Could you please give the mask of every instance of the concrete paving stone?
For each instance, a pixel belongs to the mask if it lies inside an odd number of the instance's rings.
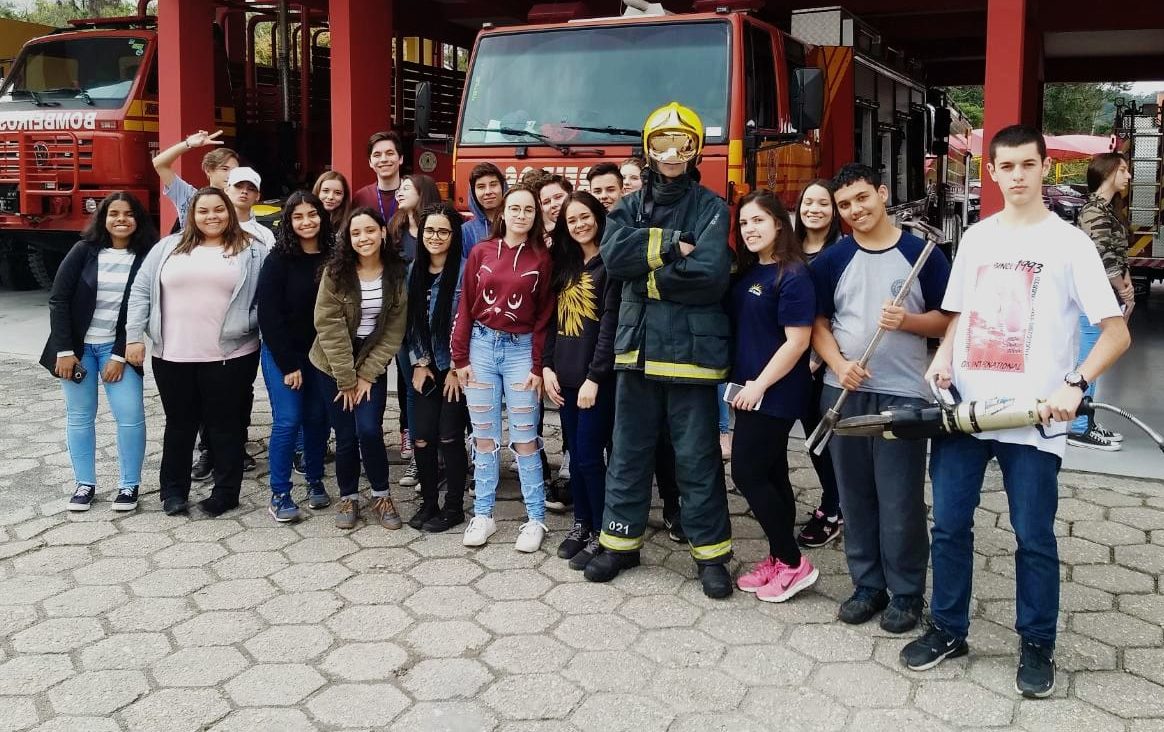
[[[1107,592],[1072,582],[1067,582],[1060,585],[1060,606],[1061,612],[1083,612],[1110,610],[1114,607],[1115,599],[1113,595]]]
[[[585,614],[587,615],[567,616],[553,631],[555,638],[578,650],[611,651],[623,650],[631,646],[640,633],[640,627],[620,617],[612,615]]]
[[[244,531],[244,527],[238,522],[229,518],[223,517],[212,520],[205,520],[189,521],[175,528],[170,534],[174,540],[184,543],[191,542],[219,542],[229,537]]]
[[[0,732],[14,732],[27,729],[39,721],[39,717],[36,706],[32,699],[24,697],[12,697],[8,698],[0,698]]]
[[[700,609],[676,596],[664,595],[648,597],[631,597],[619,606],[618,613],[642,628],[690,627],[696,623],[702,613]]]
[[[582,572],[570,569],[567,561],[554,557],[543,562],[537,567],[537,571],[548,578],[555,584],[579,584],[586,581]]]
[[[555,674],[543,675],[513,675],[500,678],[479,695],[478,699],[493,709],[502,718],[517,720],[535,720],[562,719],[569,715],[573,708],[583,698],[583,692],[572,683]],[[610,717],[610,709],[618,707],[607,707],[607,716]]]
[[[516,600],[540,598],[553,586],[551,580],[543,574],[533,569],[494,570],[476,581],[475,586],[483,595],[494,600]]]
[[[1088,491],[1080,493],[1081,497],[1090,503],[1111,508],[1120,507],[1138,507],[1145,504],[1145,498],[1137,495],[1129,495],[1112,490],[1103,490],[1101,491]],[[1152,499],[1147,499],[1150,506]],[[1156,507],[1164,507],[1163,503],[1162,505]]]
[[[1130,673],[1115,671],[1107,671],[1080,675],[1075,678],[1074,690],[1077,697],[1106,711],[1124,718],[1147,717],[1164,717],[1164,686],[1152,682]]]
[[[585,699],[570,718],[575,727],[584,732],[665,732],[676,715],[672,705],[653,699],[634,695],[603,693],[599,693]],[[611,714],[612,710],[617,710],[617,714]]]
[[[1090,564],[1110,564],[1112,551],[1110,547],[1076,536],[1058,538],[1057,542],[1058,552],[1060,561],[1073,565]]]
[[[1159,645],[1162,639],[1161,627],[1123,613],[1111,611],[1094,613],[1075,613],[1071,619],[1071,627],[1076,631],[1111,645],[1125,647],[1139,647]]]
[[[1124,730],[1124,722],[1121,720],[1077,699],[1068,698],[1040,700],[1036,703],[1023,702],[1019,707],[1017,722],[1020,727],[1029,732],[1061,732],[1065,730],[1086,730],[1090,732],[1115,732]]]
[[[11,636],[11,648],[17,653],[66,653],[103,637],[105,633],[100,621],[94,618],[55,618],[42,621]]]
[[[971,656],[965,678],[1006,699],[1019,700],[1015,691],[1015,679],[1018,659],[1002,657],[977,657]],[[1066,698],[1068,694],[1068,683],[1064,682],[1057,683],[1051,698]]]
[[[82,666],[87,670],[118,669],[132,669],[145,668],[169,654],[172,649],[169,639],[162,633],[117,633],[82,649],[80,657]]]
[[[1109,520],[1137,528],[1144,531],[1164,529],[1164,509],[1145,507],[1122,507],[1109,509],[1108,516]]]
[[[305,538],[285,548],[284,552],[293,563],[330,562],[337,561],[359,550],[360,546],[350,539],[345,537],[335,537],[333,538]]]
[[[644,566],[620,576],[618,586],[620,590],[630,596],[671,596],[685,580],[685,577],[665,567],[656,565]]]
[[[1116,668],[1117,656],[1115,648],[1092,638],[1071,632],[1065,633],[1061,632],[1057,635],[1055,660],[1058,668],[1067,671],[1079,671],[1108,670]]]
[[[98,615],[128,602],[128,594],[119,586],[85,586],[68,590],[43,601],[42,606],[49,617],[84,617]]]
[[[871,661],[864,662],[822,665],[813,675],[809,685],[831,696],[846,706],[864,708],[899,707],[905,705],[911,690],[910,683],[898,673]]]
[[[1072,536],[1079,537],[1102,545],[1113,546],[1132,544],[1141,544],[1146,542],[1146,535],[1144,531],[1125,524],[1112,521],[1080,521],[1072,524]]]
[[[1164,625],[1164,595],[1158,594],[1150,594],[1148,595],[1121,595],[1118,599],[1118,605],[1120,610],[1157,625]]]
[[[413,566],[407,574],[415,580],[422,586],[437,586],[448,585],[453,586],[470,584],[485,572],[480,565],[469,559],[461,557],[455,558],[427,559]]]
[[[957,724],[967,720],[973,720],[975,725],[983,727],[1008,727],[1013,720],[1015,701],[996,694],[974,683],[964,680],[922,681],[916,692],[914,702],[920,709],[951,724]]]
[[[312,624],[310,625],[281,625],[267,628],[244,643],[245,649],[260,663],[297,663],[306,662],[318,657],[334,644],[334,636],[325,628]]]
[[[323,515],[320,522],[306,522],[324,525],[330,523],[332,529],[351,539],[363,548],[376,548],[399,547],[407,544],[417,539],[414,532],[387,530],[374,523],[367,523],[354,530],[334,529],[334,521],[332,515]],[[313,529],[312,533],[319,533]]]
[[[235,711],[228,714],[213,726],[209,728],[210,732],[314,732],[317,728],[311,721],[306,714],[298,709],[280,708],[255,708]]]
[[[379,574],[404,572],[422,560],[419,556],[408,548],[400,547],[385,549],[381,548],[363,549],[342,559],[342,564],[358,574],[371,573]],[[384,533],[401,533],[386,531]]]
[[[770,616],[760,612],[757,607],[747,607],[739,608],[733,607],[706,611],[697,623],[698,628],[718,639],[732,645],[747,645],[771,643],[779,643],[786,628]]]
[[[443,701],[439,702],[421,702],[414,705],[396,721],[392,728],[393,732],[489,732],[496,728],[497,720],[494,715],[475,703],[460,701]]]
[[[476,652],[490,641],[490,636],[479,626],[473,622],[461,620],[451,621],[423,621],[416,624],[407,634],[403,640],[415,653],[426,658],[437,658],[454,657]]]
[[[741,713],[733,712],[707,712],[709,713],[681,715],[668,728],[668,732],[768,732],[770,727]]]
[[[117,528],[107,522],[69,522],[46,532],[42,538],[49,545],[66,545],[87,546],[107,537],[117,534]]]
[[[472,616],[487,604],[487,599],[471,587],[423,587],[403,602],[405,606],[418,616],[443,618]]]
[[[55,717],[32,729],[31,732],[120,732],[120,727],[113,719],[104,717],[88,717],[68,716],[66,717]]]
[[[332,684],[306,703],[308,711],[322,724],[348,728],[369,725],[378,729],[385,726],[410,705],[409,699],[394,686],[387,684]]]
[[[475,660],[469,659],[449,658],[451,659],[429,659],[421,661],[404,672],[401,677],[400,684],[414,698],[421,701],[431,701],[461,698],[466,699],[473,699],[478,691],[493,680],[493,675],[485,665]]]
[[[1065,521],[1098,520],[1103,518],[1105,508],[1092,502],[1076,498],[1060,498],[1057,505],[1056,518]]]
[[[787,626],[811,624],[830,624],[836,622],[838,603],[828,598],[818,594],[809,592],[797,596],[794,600],[782,603],[774,603],[760,602],[754,606],[757,611],[770,617]]]
[[[645,631],[633,647],[635,651],[649,660],[664,667],[676,668],[699,667],[715,667],[724,652],[724,644],[700,631],[688,628],[672,628]]]
[[[162,689],[140,699],[120,713],[130,730],[165,730],[169,732],[199,732],[223,717],[231,710],[219,691],[211,689]]]
[[[315,623],[321,622],[332,615],[344,605],[343,601],[332,592],[328,591],[300,592],[279,594],[259,606],[256,611],[267,621],[274,624]]]
[[[225,684],[224,690],[235,703],[241,706],[283,706],[296,704],[319,688],[325,685],[326,680],[311,667],[303,664],[261,664],[248,668]]]
[[[10,635],[30,627],[40,620],[40,616],[35,606],[31,605],[0,605],[0,627],[4,628],[5,634]]]
[[[56,574],[87,565],[94,560],[94,556],[88,547],[46,546],[12,559],[11,565],[17,574],[27,575]]]
[[[322,670],[337,678],[348,681],[373,681],[392,680],[408,661],[408,654],[399,646],[393,643],[381,642],[358,642],[339,645],[324,657],[319,666]]]
[[[1164,546],[1164,529],[1158,529],[1150,532],[1149,536],[1149,540],[1152,544]]]
[[[568,661],[573,652],[569,647],[553,638],[541,635],[515,635],[502,637],[489,644],[481,654],[481,660],[499,671],[516,674],[528,674],[545,673],[560,670]]]
[[[159,631],[164,630],[193,616],[196,612],[191,603],[185,598],[135,598],[105,616],[119,631]]]
[[[1140,719],[1132,720],[1129,725],[1128,732],[1164,732],[1164,719]]]
[[[980,600],[996,600],[1000,599],[1013,600],[1016,596],[1016,584],[1013,578],[987,571],[982,571],[974,573],[973,582],[973,596]]]
[[[789,637],[789,645],[804,654],[821,661],[861,661],[871,657],[873,648],[872,640],[866,635],[842,625],[827,625],[795,627]]]
[[[269,551],[278,551],[302,538],[295,533],[284,528],[259,528],[251,527],[226,539],[224,544],[234,553]]]
[[[536,568],[546,561],[546,555],[540,552],[526,553],[514,551],[512,544],[495,543],[473,551],[469,558],[489,570],[524,569]],[[456,538],[460,542],[462,532],[458,532]]]
[[[149,510],[141,510],[116,522],[123,532],[137,532],[156,533],[167,532],[182,527],[194,520],[187,516],[168,516],[160,511],[160,504],[153,504],[158,508]]]
[[[412,617],[397,606],[351,606],[342,610],[330,618],[326,624],[338,638],[356,640],[391,640],[400,635],[413,621]]]
[[[1159,577],[1164,571],[1164,546],[1153,544],[1134,546],[1120,546],[1115,549],[1116,563],[1123,566]]]
[[[186,597],[214,580],[204,568],[172,568],[155,570],[132,581],[129,585],[132,592],[139,597]]]
[[[1152,593],[1155,589],[1155,581],[1151,575],[1125,568],[1121,566],[1103,565],[1083,565],[1074,568],[1072,572],[1072,580],[1078,583],[1115,593]]]
[[[227,550],[223,547],[216,543],[202,542],[184,542],[160,551],[150,556],[156,566],[164,568],[195,567],[201,567],[211,563],[227,554]]]
[[[560,612],[539,600],[516,600],[490,603],[476,615],[476,621],[496,635],[506,635],[543,632],[559,620],[563,616]]]
[[[916,709],[904,708],[895,709],[860,709],[855,711],[851,719],[849,729],[861,732],[898,732],[902,730],[925,730],[925,732],[947,732],[953,728],[943,724],[936,719]]]
[[[723,710],[736,709],[748,690],[741,682],[729,675],[715,670],[690,668],[686,669],[660,669],[646,691],[672,711],[681,715],[714,709]]]
[[[1124,651],[1124,669],[1164,687],[1164,648],[1132,648]]]
[[[820,710],[829,709],[832,702],[831,698],[815,690],[804,687],[779,687],[775,688],[754,688],[749,691],[740,706],[739,711],[759,721],[770,724],[774,720],[779,720],[780,728],[791,730],[812,730],[816,732],[829,732],[842,729],[846,717],[842,714],[822,714]]]
[[[814,667],[813,661],[787,648],[784,643],[749,646],[737,646],[729,648],[716,667],[750,686],[798,686],[804,684]]]
[[[656,670],[654,666],[641,656],[627,651],[583,651],[578,653],[568,661],[561,674],[566,678],[576,682],[589,692],[614,691],[630,693],[637,691],[648,684]]]
[[[32,695],[41,693],[75,674],[72,662],[67,654],[19,655],[0,665],[0,696]]]
[[[82,673],[65,680],[47,692],[47,699],[57,714],[93,715],[108,715],[142,697],[150,690],[144,674],[134,670],[103,670]]]
[[[236,610],[254,608],[271,598],[277,593],[277,588],[264,578],[244,579],[227,580],[206,585],[191,597],[200,610]]]
[[[435,534],[424,534],[418,538],[410,536],[407,542],[410,550],[422,558],[445,558],[467,556],[472,557],[475,553],[473,548],[464,546],[462,542],[462,532],[459,527],[451,531]],[[504,541],[500,532],[492,537],[492,541],[499,547],[504,547],[514,554],[511,541]]]
[[[211,611],[201,613],[177,626],[172,631],[175,640],[179,646],[187,647],[227,645],[241,642],[257,634],[264,625],[252,611]]]
[[[421,588],[418,583],[406,576],[391,574],[368,574],[354,576],[338,585],[334,591],[352,604],[372,604],[383,605],[398,604]]]
[[[110,585],[127,583],[143,575],[149,571],[149,564],[146,559],[138,557],[105,557],[91,562],[85,566],[76,568],[72,572],[73,578],[78,584],[87,585]]]
[[[353,571],[338,563],[315,563],[297,564],[278,571],[269,578],[285,592],[303,592],[327,590],[331,590],[354,575]]]
[[[576,614],[583,613],[608,613],[613,611],[625,600],[625,594],[617,587],[617,578],[615,583],[602,584],[594,583],[560,585],[547,592],[543,599],[548,604],[564,613]]]
[[[232,646],[207,646],[192,648],[183,648],[153,664],[152,675],[159,685],[166,687],[206,687],[217,686],[227,679],[242,671],[248,664],[247,659]]]
[[[232,554],[214,563],[210,568],[223,580],[260,578],[270,576],[287,567],[290,562],[281,554],[274,551],[263,551]]]
[[[18,575],[0,581],[0,605],[32,605],[65,590],[67,586],[63,579],[53,576],[40,576]]]
[[[18,540],[25,540],[37,537],[54,527],[63,524],[67,519],[62,513],[54,516],[44,516],[25,521],[8,529],[9,533]]]

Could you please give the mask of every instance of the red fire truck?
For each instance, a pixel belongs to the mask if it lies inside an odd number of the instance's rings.
[[[624,16],[607,18],[565,17],[581,3],[565,4],[555,21],[517,27],[485,28],[478,37],[470,63],[455,142],[454,193],[458,208],[468,209],[468,173],[481,161],[496,162],[511,182],[532,166],[552,170],[584,188],[589,167],[600,161],[616,161],[641,152],[641,127],[649,111],[673,100],[695,109],[705,125],[706,142],[700,167],[703,183],[732,202],[756,186],[775,190],[789,206],[808,179],[831,176],[844,162],[861,161],[882,172],[896,213],[925,214],[927,207],[961,221],[960,213],[927,195],[926,154],[934,154],[944,181],[950,118],[929,105],[918,67],[886,45],[876,31],[839,8],[795,11],[790,34],[754,16],[755,0],[696,0],[692,13],[664,14],[657,4],[628,0]],[[935,186],[935,195],[945,195],[946,186]]]

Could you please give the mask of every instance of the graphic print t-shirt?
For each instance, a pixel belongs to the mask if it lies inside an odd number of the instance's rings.
[[[961,240],[942,307],[948,311],[961,313],[953,349],[953,380],[963,400],[1047,397],[1062,385],[1064,375],[1075,368],[1078,352],[1078,318],[1084,313],[1092,323],[1121,315],[1094,244],[1085,234],[1050,213],[1037,224],[1020,228],[1006,227],[995,215],[968,229]],[[1065,425],[1057,424],[1046,430],[1054,439],[1042,438],[1034,427],[985,433],[976,436],[1016,444],[1027,444],[1062,457],[1066,446]]]

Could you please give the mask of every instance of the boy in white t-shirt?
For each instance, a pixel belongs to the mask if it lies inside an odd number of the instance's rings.
[[[1088,383],[1109,368],[1130,344],[1130,336],[1094,245],[1087,236],[1045,209],[1040,184],[1050,165],[1043,136],[1034,128],[1015,124],[998,132],[990,142],[988,171],[1004,196],[1004,211],[969,228],[961,241],[941,308],[954,316],[926,375],[947,388],[952,382],[965,401],[1002,397],[1046,397],[1042,413],[1046,438],[1035,427],[934,439],[930,467],[934,498],[931,552],[933,572],[932,628],[901,651],[901,662],[913,670],[927,670],[947,658],[966,655],[973,562],[973,521],[988,461],[997,458],[1010,504],[1010,518],[1019,546],[1016,554],[1017,624],[1022,646],[1015,687],[1024,697],[1047,697],[1055,686],[1054,653],[1060,584],[1054,522],[1058,498],[1057,476],[1065,449],[1067,424],[1074,417]],[[1100,326],[1102,333],[1088,359],[1076,367],[1078,318],[1081,314]]]

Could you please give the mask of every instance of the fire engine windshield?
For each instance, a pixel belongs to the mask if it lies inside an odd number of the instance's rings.
[[[121,107],[130,92],[142,63],[147,43],[141,37],[94,37],[50,39],[27,46],[15,63],[13,70],[0,90],[0,103],[18,103],[24,106],[76,109],[99,108],[105,109]]]
[[[483,36],[479,41],[468,85],[460,134],[460,145],[612,144],[637,142],[647,115],[672,100],[693,108],[703,120],[707,142],[722,142],[727,136],[730,42],[730,25],[713,21],[596,27],[575,26],[559,30],[518,32]]]

